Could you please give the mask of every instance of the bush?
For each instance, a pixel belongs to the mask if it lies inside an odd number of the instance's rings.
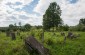
[[[55,43],[53,42],[52,38],[48,38],[47,42],[46,43],[47,45],[51,45]]]

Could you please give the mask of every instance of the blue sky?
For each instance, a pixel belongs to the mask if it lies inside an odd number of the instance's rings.
[[[79,1],[77,0],[68,0],[69,2],[73,4],[74,2],[74,4]]]
[[[0,26],[9,26],[7,25],[17,23],[18,26],[18,22],[21,22],[22,24],[23,25],[27,23],[31,24],[32,25],[42,25],[42,23],[43,15],[51,2],[57,2],[59,4],[62,11],[62,13],[61,17],[64,22],[64,24],[67,24],[71,26],[77,25],[80,18],[84,18],[85,16],[85,9],[84,11],[85,7],[84,4],[85,6],[85,0],[60,0],[62,1],[58,0],[1,0],[0,3]]]

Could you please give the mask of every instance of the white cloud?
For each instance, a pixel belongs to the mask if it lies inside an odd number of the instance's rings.
[[[11,3],[13,5],[11,5],[13,9],[14,8],[21,8],[28,4],[29,4],[34,0],[3,0],[2,3],[3,4]],[[14,6],[13,4],[15,4],[17,2],[23,3],[20,5],[15,6],[17,5]]]
[[[39,0],[38,4],[37,5],[34,10],[36,12],[41,13],[39,14],[43,15],[50,4],[52,2],[57,1],[55,0]]]
[[[78,2],[73,4],[70,3],[69,0],[60,0],[62,1],[56,0],[56,2],[60,5],[62,12],[62,16],[61,17],[64,21],[64,23],[70,25],[74,25],[78,24],[78,22],[80,18],[84,18],[85,16],[85,9],[84,11],[85,7],[84,4],[85,6],[85,0],[78,0]],[[34,11],[41,14],[42,16],[44,14],[50,3],[51,2],[55,1],[53,0],[40,0],[36,7],[35,7]]]
[[[23,11],[16,11],[15,8],[22,8],[26,5],[28,5],[34,0],[1,0],[3,1],[0,0],[0,26],[8,26],[10,24],[17,23],[21,21],[21,22],[25,23],[26,20],[23,22],[24,21],[19,18],[20,15],[24,15],[28,17],[28,13],[27,13]],[[17,2],[23,3],[20,5],[11,5],[11,8],[8,4],[7,6],[7,3],[15,4]],[[17,19],[12,19],[14,18],[11,16],[13,16]]]
[[[84,4],[85,6],[85,0],[78,0],[78,2],[74,4],[72,4],[67,0],[39,0],[39,1],[35,8],[34,7],[34,12],[41,14],[40,15],[40,16],[36,14],[29,14],[28,12],[22,11],[18,11],[14,10],[17,8],[21,9],[26,5],[30,4],[33,0],[1,0],[3,1],[0,0],[0,26],[7,26],[12,23],[13,25],[13,23],[17,23],[21,21],[23,24],[26,23],[30,23],[32,25],[41,25],[42,23],[42,17],[43,19],[42,15],[43,15],[50,4],[52,2],[56,1],[60,6],[62,11],[62,15],[61,18],[63,19],[64,23],[70,25],[74,25],[78,24],[79,19],[85,17],[85,9],[84,11],[85,7]],[[13,5],[17,2],[23,3],[20,5]],[[12,2],[11,7],[8,5],[6,4],[10,2],[11,4]],[[22,17],[19,16],[25,16],[25,19]],[[14,16],[16,19],[13,19]]]

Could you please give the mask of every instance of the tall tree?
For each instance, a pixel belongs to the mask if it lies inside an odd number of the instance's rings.
[[[81,24],[85,25],[85,18],[83,18],[79,20],[79,24],[81,25]]]
[[[24,27],[26,31],[29,31],[31,29],[31,25],[29,24],[25,24]]]
[[[21,22],[18,23],[21,28]]]
[[[12,24],[10,24],[9,27],[10,30],[13,30],[14,29],[14,25]]]
[[[51,4],[50,2],[50,5],[43,16],[43,26],[44,30],[45,30],[49,29],[53,27],[57,27],[62,24],[62,19],[60,18],[61,14],[61,10],[59,6],[56,2],[52,2]],[[54,28],[53,29],[54,31]]]

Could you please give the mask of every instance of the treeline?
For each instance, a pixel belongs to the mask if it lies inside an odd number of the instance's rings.
[[[48,8],[43,16],[43,21],[42,26],[32,26],[29,24],[22,25],[20,21],[17,26],[15,22],[15,24],[10,24],[9,27],[2,27],[1,26],[0,31],[7,31],[11,30],[18,31],[16,30],[25,31],[30,31],[31,28],[35,27],[35,29],[43,29],[43,31],[70,31],[68,30],[75,31],[85,31],[85,18],[81,18],[79,21],[79,24],[75,26],[68,26],[67,24],[65,25],[64,26],[63,21],[61,17],[62,10],[61,10],[59,5],[55,2],[54,2],[50,3],[50,4]]]
[[[71,26],[69,29],[69,30],[76,31],[85,31],[85,18],[81,18],[79,21],[79,24],[75,26]]]
[[[0,31],[3,32],[14,30],[12,31],[19,31],[17,30],[22,31],[30,31],[32,29],[30,28],[41,29],[43,27],[41,26],[32,26],[29,24],[28,23],[24,25],[21,25],[21,21],[18,26],[17,24],[16,26],[16,22],[15,24],[11,24],[7,27],[0,27]]]
[[[85,18],[81,18],[79,21],[79,24],[75,26],[69,26],[66,24],[67,25],[63,25],[57,26],[59,27],[53,27],[48,30],[49,29],[45,29],[45,31],[69,31],[69,30],[74,31],[85,31]],[[43,29],[43,26],[33,26],[29,24],[21,25],[22,24],[16,25],[16,22],[15,24],[11,24],[7,27],[0,27],[0,31],[3,32],[12,30],[17,31],[17,30],[24,31],[29,31],[33,28],[38,29]],[[54,28],[54,30],[52,29]],[[48,26],[48,28],[49,28],[49,27]]]

